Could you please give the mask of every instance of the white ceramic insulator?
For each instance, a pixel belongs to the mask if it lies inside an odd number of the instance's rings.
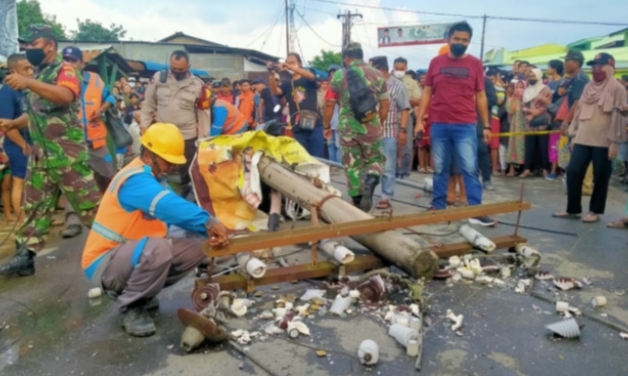
[[[462,225],[459,230],[460,235],[464,237],[468,242],[477,247],[487,252],[492,252],[496,249],[496,245],[489,239],[484,236],[472,227],[468,225]]]

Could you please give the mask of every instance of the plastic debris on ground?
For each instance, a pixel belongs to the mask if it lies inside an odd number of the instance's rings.
[[[573,318],[568,318],[570,319],[560,321],[546,326],[546,328],[553,332],[555,334],[565,338],[578,338],[580,335],[580,327],[577,321]]]

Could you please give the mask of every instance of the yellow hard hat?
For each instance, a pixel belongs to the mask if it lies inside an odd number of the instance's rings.
[[[141,144],[147,149],[160,157],[166,161],[173,164],[181,165],[186,163],[186,159],[184,153],[185,146],[183,137],[180,131],[175,125],[167,123],[155,123],[148,128],[141,138]]]

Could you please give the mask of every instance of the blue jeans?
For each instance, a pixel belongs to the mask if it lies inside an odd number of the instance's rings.
[[[394,196],[395,182],[397,167],[397,139],[394,137],[386,137],[382,139],[382,146],[384,155],[386,160],[382,177],[382,199],[392,199]]]
[[[448,185],[452,164],[452,154],[455,153],[464,182],[469,205],[481,205],[482,193],[482,186],[479,181],[477,152],[478,144],[478,137],[475,124],[451,124],[433,123],[430,135],[435,166],[434,185],[434,193],[432,203],[432,207],[436,209],[445,209]]]
[[[340,139],[339,134],[337,130],[332,130],[332,138],[328,142],[328,149],[329,159],[334,162],[342,163],[342,156],[340,144]]]
[[[293,130],[294,137],[306,150],[311,156],[320,158],[324,157],[324,145],[323,126],[317,126],[312,130]]]

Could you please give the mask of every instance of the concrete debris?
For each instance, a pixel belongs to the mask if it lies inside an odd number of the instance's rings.
[[[262,312],[258,317],[265,320],[269,320],[275,318],[275,316],[272,311],[266,310]]]
[[[393,324],[389,329],[388,334],[396,339],[398,343],[407,348],[409,341],[413,340],[417,341],[420,337],[418,331],[409,328],[398,324]]]
[[[569,304],[566,302],[562,301],[558,301],[555,306],[557,312],[562,313],[569,312]]]
[[[472,270],[467,267],[461,267],[456,269],[457,273],[461,275],[462,278],[469,279],[473,279],[475,278],[475,274]]]
[[[599,308],[604,306],[607,304],[607,300],[606,297],[602,296],[599,296],[592,298],[591,303],[594,308]]]
[[[465,260],[466,267],[471,270],[474,274],[474,275],[478,275],[482,273],[483,271],[482,267],[479,260],[477,259],[472,259],[468,260]]]
[[[247,312],[248,307],[249,307],[255,302],[251,300],[238,298],[234,299],[229,311],[237,317],[243,317]]]
[[[306,324],[300,321],[295,320],[289,323],[287,328],[286,330],[291,338],[297,338],[300,334],[308,336],[310,336],[310,331]]]
[[[318,350],[316,353],[317,356],[320,357],[326,357],[327,355],[327,353],[323,350]]]
[[[378,274],[371,277],[367,280],[358,286],[357,285],[357,290],[359,290],[361,299],[366,301],[377,302],[381,301],[385,296],[387,291],[385,282],[379,274]]]
[[[585,284],[588,286],[592,285],[592,283],[589,279],[585,277],[586,278],[582,278],[582,280],[584,283]]]
[[[628,333],[622,332],[621,331],[619,335],[620,337],[621,338],[625,340],[628,340]]]
[[[546,271],[539,271],[536,273],[534,278],[537,280],[543,281],[547,280],[554,279],[554,277],[550,272]]]
[[[377,343],[372,340],[368,339],[361,342],[359,346],[357,354],[359,358],[361,363],[365,365],[374,365],[378,362],[379,352]]]
[[[466,239],[469,243],[478,248],[488,253],[492,253],[496,249],[496,245],[489,239],[484,236],[476,230],[466,224],[460,227],[459,232],[462,237]]]
[[[446,313],[446,318],[451,321],[452,321],[453,325],[452,323],[451,329],[454,331],[458,331],[461,327],[463,322],[463,318],[464,318],[462,314],[458,315],[455,315],[452,310],[448,309]]]
[[[515,249],[516,253],[520,256],[520,260],[523,267],[529,269],[536,268],[540,262],[542,256],[540,252],[526,244],[516,244]]]
[[[301,302],[302,301],[308,301],[308,302],[314,298],[322,299],[324,296],[326,292],[325,290],[315,289],[309,289],[307,290],[306,290],[305,294],[300,297]]]
[[[475,278],[476,282],[483,284],[492,284],[495,279],[495,278],[490,277],[483,275],[481,275]]]
[[[102,294],[102,290],[100,287],[96,287],[89,290],[88,294],[88,298],[90,298],[91,299],[100,297]]]
[[[264,330],[265,333],[269,335],[276,335],[284,333],[284,331],[278,327],[274,325],[268,325]]]
[[[361,294],[359,290],[352,290],[349,292],[349,296],[354,299],[355,299],[359,298]]]
[[[510,278],[512,271],[510,266],[502,266],[500,270],[500,275],[502,279],[506,279]]]
[[[330,312],[337,315],[340,315],[346,311],[350,306],[352,302],[352,299],[349,295],[345,296],[341,295],[343,294],[338,294],[335,299],[329,311]]]
[[[241,329],[231,332],[232,337],[235,339],[237,343],[241,345],[245,345],[249,344],[252,340],[252,339],[257,337],[261,335],[261,333],[259,332],[249,332]]]
[[[306,305],[301,305],[296,307],[295,310],[302,316],[307,316],[308,314],[308,310],[310,306],[310,304],[304,304]]]
[[[451,269],[456,269],[461,266],[462,266],[462,260],[457,256],[453,256],[449,258],[449,264],[448,268]]]
[[[546,326],[546,328],[558,335],[565,338],[578,338],[580,335],[580,328],[578,322],[574,318],[571,318],[552,324]]]
[[[553,284],[560,289],[564,291],[570,290],[575,288],[579,289],[582,288],[582,283],[574,279],[570,278],[554,278],[553,280]]]
[[[624,290],[618,290],[614,292],[615,295],[620,296],[624,296],[626,293],[626,291]]]

